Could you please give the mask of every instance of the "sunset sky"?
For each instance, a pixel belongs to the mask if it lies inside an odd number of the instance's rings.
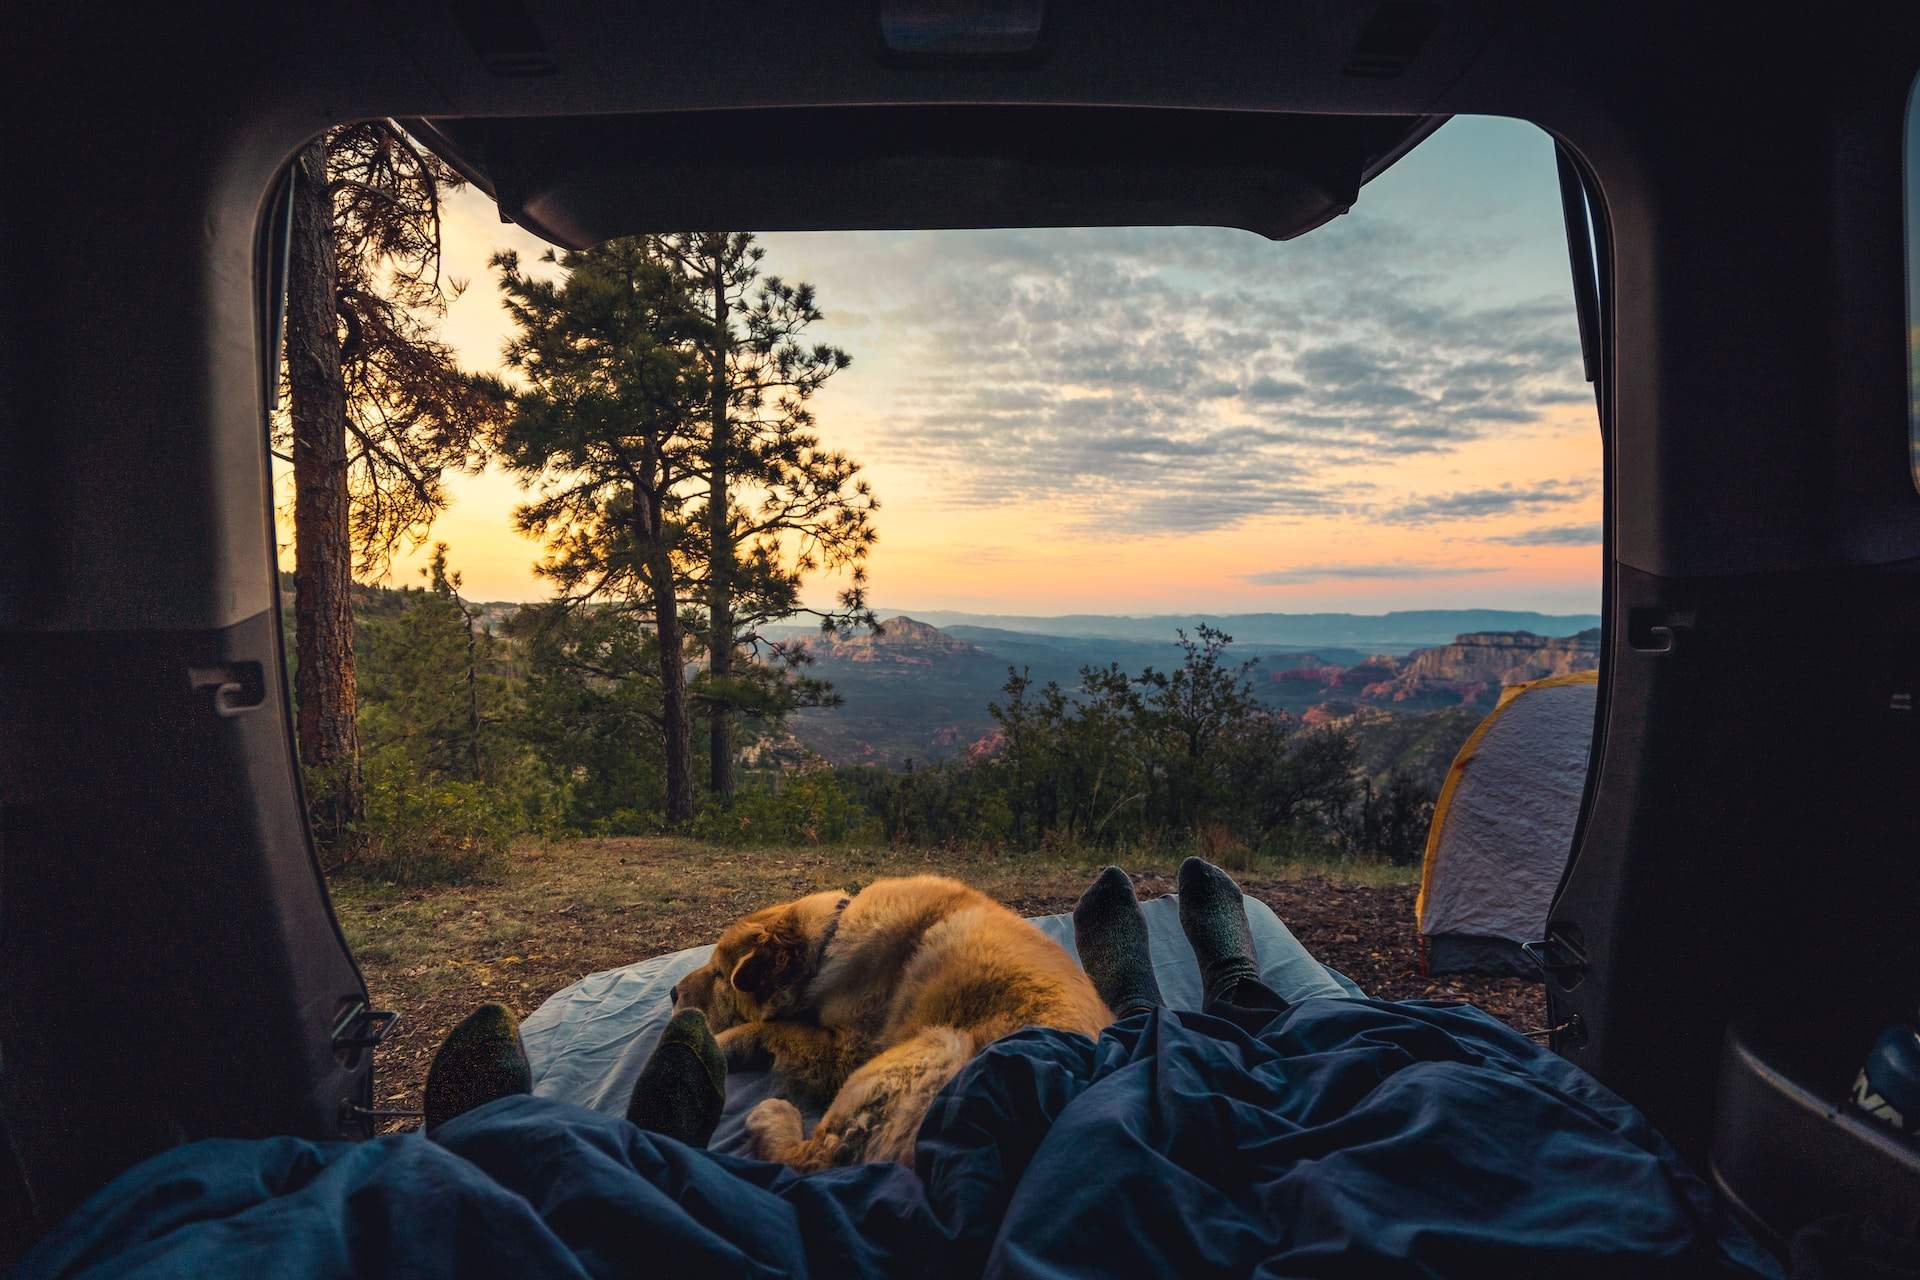
[[[1028,614],[1502,607],[1598,612],[1601,451],[1591,390],[1583,380],[1550,140],[1529,124],[1459,118],[1363,191],[1354,212],[1285,245],[1239,231],[1201,228],[767,234],[767,271],[816,284],[826,318],[809,335],[847,348],[854,360],[813,402],[824,441],[861,461],[882,501],[870,596],[889,611],[938,608]],[[511,531],[509,512],[523,497],[513,479],[491,472],[451,478],[452,503],[429,537],[448,542],[470,598],[527,601],[547,594],[530,570],[540,548]],[[450,202],[446,267],[470,286],[453,307],[444,332],[470,367],[496,369],[507,326],[486,256],[508,245],[534,257],[544,246],[470,191]],[[415,582],[424,552],[396,562],[390,583]],[[826,602],[840,583],[823,577],[808,596]]]

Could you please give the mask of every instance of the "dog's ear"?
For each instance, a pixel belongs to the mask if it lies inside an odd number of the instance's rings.
[[[805,954],[805,939],[789,916],[758,927],[752,948],[737,962],[730,976],[730,984],[740,992],[761,999],[797,979]]]

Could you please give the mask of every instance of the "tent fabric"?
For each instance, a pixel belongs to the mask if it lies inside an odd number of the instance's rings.
[[[1430,828],[1416,913],[1429,972],[1477,971],[1537,976],[1538,971],[1519,945],[1543,936],[1548,911],[1569,855],[1588,769],[1598,672],[1586,671],[1511,686],[1464,744],[1449,768]]]
[[[915,1167],[873,1164],[801,1176],[781,1166],[689,1148],[612,1116],[539,1097],[503,1098],[447,1123],[432,1140],[410,1133],[364,1143],[208,1140],[153,1157],[96,1194],[22,1261],[22,1280],[72,1276],[602,1276],[1061,1277],[1089,1275],[1212,1277],[1779,1276],[1779,1266],[1717,1208],[1712,1193],[1634,1109],[1577,1068],[1471,1007],[1321,998],[1238,1020],[1164,1011],[1132,1015],[1093,1040],[1033,1027],[991,1044],[938,1095],[919,1133]]]
[[[671,1013],[669,991],[680,978],[705,962],[712,948],[703,946],[656,957],[618,969],[593,974],[552,996],[522,1023],[522,1036],[533,1068],[534,1094],[608,1114],[623,1115],[634,1083]],[[1266,904],[1249,897],[1244,902],[1264,983],[1291,1002],[1324,996],[1362,997],[1359,986],[1314,959]],[[1202,1002],[1202,989],[1197,964],[1179,926],[1177,894],[1142,903],[1156,978],[1171,1008],[1196,1009]],[[727,1103],[710,1147],[719,1152],[746,1154],[743,1115],[772,1092],[773,1080],[768,1071],[736,1071],[729,1074]],[[1033,918],[1033,923],[1077,958],[1070,914]]]

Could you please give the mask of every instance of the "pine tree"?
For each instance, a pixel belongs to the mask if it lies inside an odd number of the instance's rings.
[[[354,575],[378,576],[405,540],[421,538],[445,503],[443,472],[467,464],[482,429],[500,413],[503,390],[491,379],[464,372],[431,330],[459,286],[440,277],[440,192],[462,185],[448,166],[417,148],[390,120],[343,125],[311,143],[296,157],[286,332],[289,413],[277,434],[293,465],[298,738],[302,761],[314,782],[316,828],[331,843],[349,831],[363,810],[350,594]]]
[[[698,692],[709,717],[709,788],[724,800],[734,794],[733,719],[738,712],[777,717],[797,705],[821,705],[826,686],[798,675],[806,650],[763,635],[765,623],[812,612],[827,630],[875,623],[866,602],[863,561],[877,539],[870,516],[879,507],[858,467],[843,453],[821,449],[807,401],[852,359],[844,350],[827,344],[803,345],[799,335],[822,317],[812,287],[760,274],[765,251],[748,232],[687,232],[653,238],[651,252],[675,269],[699,318],[692,338],[705,378],[704,504],[692,517],[694,535],[700,539],[709,671]],[[799,591],[807,573],[850,566],[850,582],[832,610],[804,610]],[[737,666],[742,649],[772,661]]]
[[[501,457],[537,495],[514,513],[520,531],[545,539],[548,554],[537,570],[557,588],[556,606],[565,610],[603,609],[646,618],[652,624],[659,688],[657,723],[664,741],[665,818],[677,824],[693,816],[692,731],[680,594],[690,571],[688,505],[703,479],[705,383],[687,348],[692,315],[679,280],[637,240],[614,240],[587,251],[542,257],[565,273],[558,281],[528,274],[510,250],[492,258],[518,332],[508,343],[505,362],[526,380],[495,440]]]
[[[654,829],[664,806],[664,765],[658,648],[651,626],[630,612],[611,608],[579,608],[560,603],[539,603],[519,608],[504,625],[524,674],[515,734],[559,783],[571,824],[612,834],[636,834]]]
[[[1258,707],[1249,675],[1257,659],[1230,666],[1224,655],[1233,637],[1202,622],[1192,637],[1182,628],[1175,632],[1183,656],[1180,664],[1165,673],[1149,667],[1135,678],[1148,731],[1160,740],[1164,812],[1169,830],[1191,832],[1220,795],[1219,752],[1236,728],[1256,715]]]
[[[476,627],[477,614],[458,594],[462,576],[449,568],[447,544],[438,543],[430,563],[420,571],[428,586],[364,592],[358,609],[357,666],[361,736],[367,757],[395,749],[404,753],[408,766],[422,777],[477,782],[493,780],[500,761],[500,710],[509,699],[493,637]]]

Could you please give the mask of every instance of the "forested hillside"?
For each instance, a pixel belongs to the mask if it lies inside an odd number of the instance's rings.
[[[1165,669],[1180,664],[1183,652],[1171,627],[1166,642],[1086,636],[1070,637],[963,626],[938,628],[902,615],[883,621],[881,631],[842,639],[818,637],[801,640],[811,660],[810,673],[833,684],[837,700],[833,708],[797,711],[788,722],[794,742],[836,764],[873,764],[896,768],[960,758],[977,749],[996,727],[987,709],[1011,673],[1072,688],[1084,668]],[[1556,639],[1520,632],[1470,633],[1398,656],[1324,647],[1307,653],[1294,646],[1232,643],[1235,660],[1255,662],[1248,675],[1258,704],[1287,713],[1311,725],[1355,718],[1367,722],[1379,711],[1396,718],[1455,710],[1470,713],[1469,726],[1494,705],[1503,686],[1598,665],[1597,630]],[[1428,740],[1444,740],[1457,716],[1442,717],[1422,734]]]
[[[1298,714],[1282,700],[1302,667],[1273,675],[1225,634],[1203,624],[1132,671],[1118,661],[1036,670],[926,624],[899,617],[868,631],[808,641],[782,659],[804,672],[814,708],[769,705],[727,726],[741,769],[732,805],[701,786],[690,831],[729,843],[871,840],[900,844],[1175,846],[1200,840],[1221,857],[1322,850],[1405,861],[1418,855],[1432,802],[1451,757],[1482,714],[1491,653],[1522,679],[1543,666],[1585,661],[1587,638],[1462,637],[1456,646],[1311,669],[1338,695],[1345,672],[1362,672],[1380,705],[1319,702]],[[443,549],[419,587],[356,589],[354,638],[367,806],[352,859],[383,874],[433,879],[483,866],[517,832],[641,834],[669,830],[658,685],[624,676],[653,642],[646,626],[612,610],[484,607],[464,601]],[[1431,692],[1458,676],[1453,706],[1417,712],[1385,692],[1408,680]],[[693,732],[710,733],[709,718],[695,711]]]

